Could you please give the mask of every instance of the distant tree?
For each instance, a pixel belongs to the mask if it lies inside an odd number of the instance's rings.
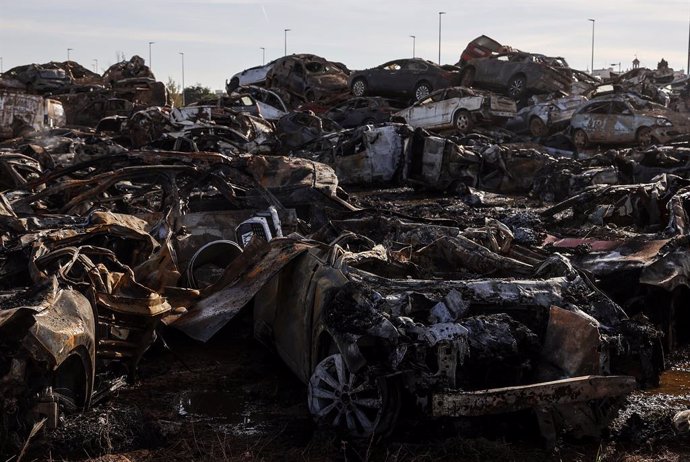
[[[182,97],[180,85],[177,84],[172,78],[173,77],[168,77],[168,81],[165,85],[168,93],[169,101],[170,99],[170,104],[176,107],[182,107]]]
[[[205,97],[212,95],[211,89],[207,87],[203,87],[200,83],[197,83],[193,86],[189,86],[184,89],[184,100],[187,105],[198,101]]]

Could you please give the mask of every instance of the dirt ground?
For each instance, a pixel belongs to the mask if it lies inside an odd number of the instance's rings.
[[[577,441],[562,437],[554,450],[544,450],[533,417],[525,414],[463,421],[405,421],[391,436],[358,442],[314,425],[306,405],[306,386],[297,380],[276,354],[253,340],[250,309],[232,322],[207,344],[197,343],[170,329],[162,333],[168,348],[158,345],[148,352],[141,364],[138,381],[121,389],[85,414],[66,417],[63,426],[32,441],[23,460],[136,462],[175,461],[252,461],[256,460],[345,461],[534,461],[690,461],[690,435],[677,435],[671,424],[671,418],[677,411],[690,408],[690,349],[686,348],[669,358],[670,369],[663,375],[661,388],[636,393],[629,398],[610,427],[609,435],[601,441]],[[452,220],[460,227],[481,226],[486,216],[521,223],[536,234],[545,231],[538,216],[526,199],[511,200],[501,196],[484,196],[488,209],[472,207],[454,197],[418,194],[408,188],[382,191],[355,192],[350,199],[361,207],[371,207],[419,217]]]

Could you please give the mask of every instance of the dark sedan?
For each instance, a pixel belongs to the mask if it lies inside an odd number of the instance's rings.
[[[353,95],[359,97],[367,95],[386,96],[406,96],[413,95],[417,101],[427,96],[433,91],[439,89],[459,84],[459,72],[454,70],[448,70],[432,62],[417,58],[391,61],[374,68],[353,72],[350,77],[350,88]]]
[[[490,57],[472,59],[463,67],[461,80],[463,86],[472,86],[503,91],[509,96],[518,99],[529,93],[535,94],[560,92],[569,93],[573,82],[572,71],[562,58],[553,58],[542,55],[522,52],[511,52],[494,55]]]
[[[403,105],[396,104],[395,102],[381,97],[357,97],[346,101],[331,108],[324,116],[336,122],[343,128],[353,128],[365,125],[381,123],[389,121],[392,113],[402,109]]]

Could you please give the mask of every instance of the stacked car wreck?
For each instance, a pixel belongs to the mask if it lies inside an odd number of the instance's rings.
[[[361,437],[391,432],[401,418],[466,417],[528,411],[536,414],[541,432],[552,445],[559,430],[598,437],[616,408],[617,399],[640,387],[657,386],[666,352],[685,339],[687,328],[677,318],[687,290],[688,183],[682,114],[655,118],[650,131],[619,139],[582,138],[579,116],[605,104],[608,118],[615,102],[630,101],[631,108],[653,103],[629,92],[597,95],[597,82],[557,58],[514,50],[482,36],[473,42],[457,66],[441,66],[419,59],[395,61],[361,72],[311,54],[292,55],[234,75],[227,84],[228,96],[180,108],[167,106],[164,93],[140,58],[117,64],[87,84],[105,87],[61,93],[57,99],[80,110],[48,127],[14,129],[0,146],[0,376],[2,438],[16,445],[37,421],[56,427],[62,414],[82,411],[137,378],[137,366],[163,329],[175,329],[206,342],[243,310],[252,310],[255,338],[273,350],[306,386],[305,401],[317,421]],[[35,94],[76,85],[76,62],[23,68],[2,75]],[[599,151],[600,142],[632,147]]]

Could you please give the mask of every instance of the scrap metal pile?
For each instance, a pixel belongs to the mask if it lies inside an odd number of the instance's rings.
[[[274,351],[307,386],[305,398],[316,420],[360,436],[391,432],[400,419],[474,416],[531,410],[543,435],[552,443],[562,428],[575,435],[599,435],[621,398],[637,388],[657,386],[666,352],[688,339],[690,153],[679,122],[688,114],[658,115],[643,133],[596,141],[597,125],[568,128],[578,114],[608,121],[629,116],[643,106],[659,107],[641,95],[596,96],[596,83],[561,60],[501,47],[479,56],[466,50],[458,66],[439,66],[419,59],[393,61],[373,70],[351,72],[343,65],[309,55],[295,55],[237,75],[228,83],[229,97],[181,108],[154,103],[85,123],[62,121],[60,128],[24,132],[0,144],[0,440],[15,444],[43,417],[54,428],[63,414],[82,411],[137,377],[137,366],[162,329],[177,329],[200,341],[208,341],[243,309],[252,310],[255,337]],[[100,78],[112,88],[142,76],[143,62],[133,58]],[[29,66],[6,76],[38,89],[48,66]],[[322,114],[347,114],[354,128],[344,129]],[[513,71],[490,69],[499,63],[515,65]],[[618,149],[597,149],[603,143],[618,144]]]

